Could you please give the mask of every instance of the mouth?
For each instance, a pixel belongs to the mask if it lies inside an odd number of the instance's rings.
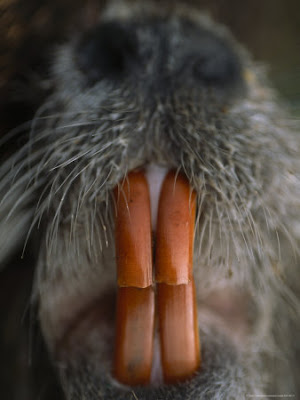
[[[206,355],[211,346],[217,348],[220,344],[211,345],[211,330],[224,335],[224,341],[229,341],[240,347],[245,345],[245,339],[249,325],[249,294],[242,290],[222,285],[202,292],[194,278],[194,250],[195,228],[202,210],[196,210],[197,196],[184,174],[153,165],[143,169],[131,171],[113,190],[114,225],[113,244],[106,249],[111,265],[108,280],[106,276],[107,270],[100,274],[76,279],[67,285],[60,276],[54,283],[56,296],[51,297],[48,290],[42,291],[40,312],[43,330],[52,354],[57,361],[62,371],[71,370],[73,364],[85,365],[88,358],[96,375],[104,371],[110,384],[122,388],[143,386],[152,387],[183,384],[197,376],[204,377],[210,364]],[[200,336],[204,346],[200,350]]]
[[[115,359],[114,366],[116,378],[121,382],[130,385],[146,384],[150,382],[153,350],[155,307],[154,283],[156,284],[157,298],[157,310],[159,325],[159,340],[161,352],[161,360],[164,382],[174,383],[187,378],[200,367],[200,356],[194,281],[192,273],[195,214],[195,196],[184,176],[171,171],[164,178],[160,192],[158,206],[154,254],[155,264],[152,260],[150,196],[146,177],[140,172],[132,172],[118,189],[116,195],[117,210],[116,215],[116,248],[118,276],[118,291]]]

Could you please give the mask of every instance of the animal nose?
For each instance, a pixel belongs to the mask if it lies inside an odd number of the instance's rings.
[[[109,22],[102,24],[86,34],[80,41],[78,45],[77,60],[80,70],[85,74],[90,84],[92,84],[105,78],[116,80],[122,79],[128,73],[132,70],[137,58],[138,52],[138,45],[135,32],[131,29],[115,22]]]

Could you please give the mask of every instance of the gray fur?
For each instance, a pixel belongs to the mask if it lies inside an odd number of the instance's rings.
[[[126,79],[120,83],[104,79],[92,86],[87,85],[85,76],[76,64],[77,38],[57,49],[51,78],[56,90],[40,109],[33,120],[29,140],[20,151],[10,158],[0,171],[0,193],[10,187],[0,204],[0,259],[8,255],[7,227],[17,242],[24,240],[39,225],[41,241],[33,300],[38,302],[42,329],[53,359],[57,359],[63,386],[68,399],[175,399],[243,399],[250,395],[296,393],[297,363],[294,356],[299,325],[299,301],[297,297],[297,266],[299,262],[299,146],[298,127],[292,125],[272,89],[267,85],[263,69],[257,66],[224,28],[217,26],[206,17],[180,6],[172,10],[175,16],[166,21],[164,34],[169,47],[168,72],[174,75],[186,44],[178,21],[182,17],[188,18],[227,42],[239,58],[242,68],[244,87],[209,90],[202,85],[190,85],[188,75],[175,78],[172,86],[163,95],[156,83],[160,78],[156,73],[155,53],[148,64],[144,78]],[[93,301],[101,301],[104,291],[115,286],[112,190],[131,169],[143,167],[150,161],[185,173],[197,193],[198,209],[194,268],[199,304],[203,302],[207,293],[216,287],[245,290],[255,313],[239,343],[231,342],[225,334],[215,333],[212,327],[199,324],[203,346],[203,370],[189,382],[178,386],[149,389],[132,389],[118,387],[111,376],[113,322],[104,320],[101,332],[87,331],[82,347],[68,353],[56,348],[69,324],[69,309],[75,316]],[[153,6],[129,6],[116,2],[109,8],[102,18],[138,21],[148,15],[170,14],[170,10],[157,11]],[[158,49],[158,39],[146,23],[138,28],[137,36],[144,49]],[[97,347],[96,356],[90,348]]]

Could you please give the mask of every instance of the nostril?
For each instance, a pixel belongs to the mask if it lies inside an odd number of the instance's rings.
[[[239,75],[239,67],[235,60],[229,55],[221,51],[213,54],[209,54],[198,57],[194,63],[193,68],[193,73],[196,78],[208,84],[220,85],[221,84],[225,85],[233,82]]]
[[[202,40],[199,40],[199,46],[197,52],[193,55],[192,70],[193,76],[205,84],[210,84],[218,86],[220,85],[225,86],[234,84],[236,81],[240,80],[241,74],[241,69],[239,60],[235,53],[221,40],[216,38],[208,37],[204,34]]]
[[[134,32],[128,28],[117,23],[111,22],[102,24],[85,34],[78,44],[77,55],[77,62],[80,69],[87,76],[89,84],[93,84],[98,81],[106,78],[116,80],[124,77],[129,70],[137,55],[137,41]]]

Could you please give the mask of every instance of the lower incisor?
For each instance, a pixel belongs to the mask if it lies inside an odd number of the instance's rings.
[[[140,288],[127,287],[118,289],[116,331],[114,369],[114,375],[119,382],[129,385],[141,385],[148,384],[150,380],[153,354],[154,314],[155,303],[154,298],[154,293],[152,287],[140,289]]]
[[[200,366],[200,345],[198,329],[197,318],[194,280],[187,284],[179,285],[158,284],[158,301],[159,327],[162,365],[164,380],[167,383],[175,383],[190,377]]]

